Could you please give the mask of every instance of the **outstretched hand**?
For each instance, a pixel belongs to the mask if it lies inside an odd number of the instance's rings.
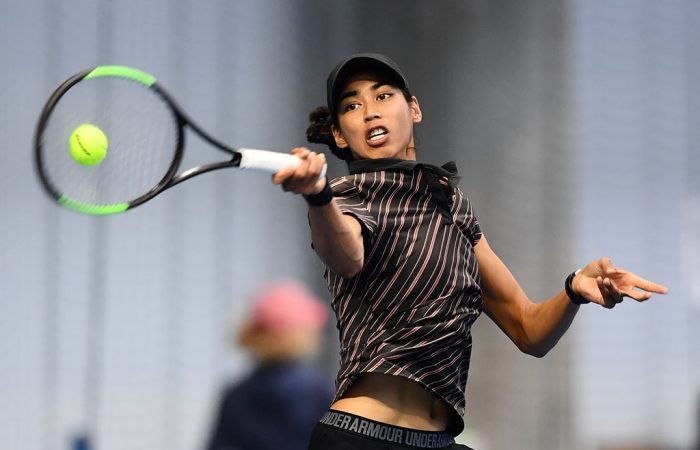
[[[573,290],[592,302],[597,303],[607,308],[612,308],[622,301],[626,296],[640,302],[650,299],[653,293],[666,294],[669,290],[663,286],[644,279],[629,271],[614,266],[608,257],[604,257],[585,266],[574,278],[572,284]]]

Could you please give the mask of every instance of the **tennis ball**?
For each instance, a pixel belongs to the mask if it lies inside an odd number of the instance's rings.
[[[108,146],[108,139],[102,130],[94,125],[86,123],[79,126],[71,133],[69,140],[69,148],[72,158],[78,163],[82,165],[92,166],[100,164],[105,157]]]

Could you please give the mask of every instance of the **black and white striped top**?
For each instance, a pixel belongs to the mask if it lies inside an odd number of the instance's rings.
[[[393,159],[351,161],[349,175],[331,181],[335,199],[342,212],[354,216],[361,223],[365,244],[364,268],[351,279],[343,279],[327,267],[324,274],[333,298],[332,305],[337,317],[341,351],[336,397],[340,398],[360,373],[370,372],[401,376],[416,381],[453,407],[455,414],[449,429],[455,435],[462,431],[465,408],[465,392],[471,352],[471,326],[483,310],[477,263],[473,248],[481,237],[480,228],[469,201],[456,186],[456,167],[447,165],[442,168],[416,162]]]

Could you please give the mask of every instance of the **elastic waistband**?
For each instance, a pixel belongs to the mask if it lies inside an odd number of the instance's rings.
[[[452,435],[447,432],[436,432],[417,430],[386,424],[352,414],[329,409],[320,420],[321,424],[389,443],[424,449],[438,449],[450,446],[455,442]]]

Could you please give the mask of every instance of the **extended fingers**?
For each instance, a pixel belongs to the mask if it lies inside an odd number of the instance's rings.
[[[662,285],[643,279],[639,277],[635,277],[637,278],[635,285],[639,288],[644,290],[644,291],[662,294],[668,293],[668,288]]]
[[[665,286],[643,279],[635,274],[618,267],[613,266],[612,261],[608,257],[604,257],[588,265],[583,269],[583,273],[594,279],[600,295],[594,295],[589,298],[607,308],[612,308],[628,297],[640,302],[650,299],[654,293],[661,294],[665,294],[669,291]]]
[[[666,294],[669,290],[663,286],[635,276],[633,289],[626,290],[625,295],[638,301],[646,301],[652,297],[653,293]],[[640,290],[634,289],[635,288],[641,289]]]
[[[651,298],[652,294],[648,292],[643,291],[631,290],[633,291],[626,292],[625,295],[637,301],[645,301]]]
[[[664,286],[642,278],[635,274],[619,268],[613,267],[607,269],[605,272],[607,276],[617,279],[625,278],[634,288],[638,288],[651,293],[666,294],[669,290]]]

